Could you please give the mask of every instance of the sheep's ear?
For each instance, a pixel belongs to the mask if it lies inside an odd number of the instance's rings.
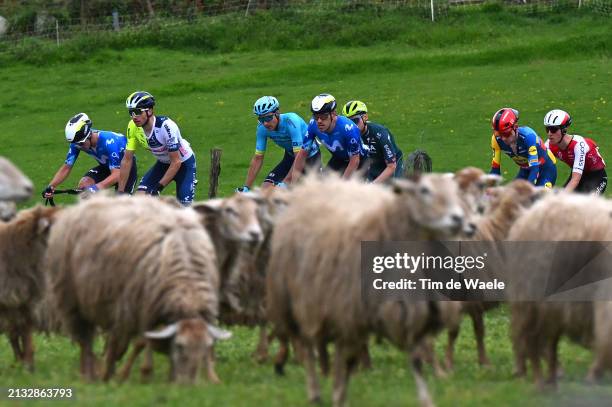
[[[223,203],[223,199],[219,198],[215,198],[217,199],[212,199],[207,201],[201,202],[195,204],[191,207],[198,212],[204,215],[210,215],[215,214],[219,212],[221,208]]]
[[[144,333],[144,336],[149,339],[166,339],[171,337],[175,335],[177,331],[178,327],[178,323],[173,323],[159,330],[155,331],[148,331]]]
[[[495,174],[486,174],[482,176],[480,180],[483,184],[485,188],[490,187],[494,187],[499,186],[502,182],[503,179],[501,175]]]
[[[232,337],[232,333],[230,331],[224,330],[213,325],[208,324],[210,325],[207,326],[209,334],[216,340],[227,340],[231,338]]]
[[[258,204],[262,204],[266,201],[262,195],[259,191],[248,191],[250,192],[245,192],[241,193],[241,195],[253,200],[254,201]]]
[[[416,183],[408,179],[393,179],[391,183],[392,191],[396,194],[409,193],[413,193],[416,189]]]

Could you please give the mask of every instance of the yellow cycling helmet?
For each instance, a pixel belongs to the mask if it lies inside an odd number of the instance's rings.
[[[353,100],[346,103],[343,108],[342,113],[345,117],[350,117],[367,113],[367,107],[365,103],[357,100]]]

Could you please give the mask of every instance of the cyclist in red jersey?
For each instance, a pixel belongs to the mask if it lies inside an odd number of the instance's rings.
[[[572,123],[571,115],[562,110],[556,109],[547,113],[544,118],[544,123],[548,137],[546,144],[552,153],[571,167],[572,171],[570,176],[564,185],[566,190],[586,193],[603,194],[607,185],[607,175],[605,169],[605,163],[600,153],[597,145],[592,139],[567,133],[567,129]]]

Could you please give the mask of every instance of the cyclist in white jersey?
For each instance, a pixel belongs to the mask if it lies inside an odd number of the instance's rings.
[[[176,184],[176,198],[184,205],[190,205],[193,201],[195,193],[196,165],[195,155],[188,141],[183,138],[176,123],[167,117],[154,115],[155,98],[148,92],[139,91],[131,94],[126,101],[126,106],[132,119],[128,125],[127,134],[127,144],[121,167],[119,191],[124,191],[124,184],[132,164],[132,159],[135,151],[139,145],[150,151],[156,157],[157,161],[151,169],[142,178],[138,187],[138,191],[157,196],[173,180]]]

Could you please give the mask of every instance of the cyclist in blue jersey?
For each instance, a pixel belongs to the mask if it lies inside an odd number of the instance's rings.
[[[114,186],[116,189],[119,179],[120,167],[127,141],[124,135],[117,133],[92,129],[92,122],[86,113],[79,113],[71,118],[66,125],[65,130],[66,139],[70,144],[65,162],[58,170],[49,184],[42,192],[43,198],[52,198],[55,190],[69,175],[81,151],[91,156],[98,162],[97,166],[92,168],[86,172],[79,182],[78,188],[93,192]],[[128,176],[128,191],[132,191],[137,177],[135,165]]]
[[[404,172],[403,157],[402,151],[398,148],[393,136],[387,128],[377,123],[369,122],[368,112],[366,104],[357,100],[346,102],[342,113],[356,124],[360,131],[362,139],[368,148],[368,155],[369,165],[366,177],[369,182],[380,183],[387,181],[394,177],[397,178],[402,177]]]
[[[253,107],[253,112],[257,117],[259,123],[257,127],[255,153],[251,161],[244,186],[236,190],[240,192],[250,191],[263,164],[268,138],[273,141],[284,150],[284,157],[265,178],[262,188],[266,189],[275,185],[282,187],[291,182],[292,172],[296,154],[303,150],[306,157],[306,165],[310,168],[320,168],[321,162],[319,147],[316,142],[305,143],[304,138],[307,131],[307,126],[304,120],[295,113],[280,113],[280,106],[277,98],[270,96],[263,96],[256,101]]]
[[[320,94],[311,101],[311,109],[313,116],[308,125],[308,131],[304,140],[304,146],[312,142],[317,138],[329,150],[332,155],[326,166],[326,170],[331,170],[342,173],[343,178],[348,178],[358,169],[366,165],[367,149],[362,143],[359,128],[347,117],[338,115],[336,111],[337,104],[335,98],[329,94]],[[297,155],[294,167],[293,181],[297,179],[304,165],[306,157],[305,151],[303,150]]]
[[[524,126],[518,128],[518,111],[511,108],[502,108],[495,113],[492,119],[492,128],[494,133],[491,139],[491,146],[493,153],[491,168],[491,173],[500,175],[501,171],[501,152],[507,154],[520,168],[516,178],[524,179],[538,186],[553,188],[557,177],[556,158],[532,128]]]

